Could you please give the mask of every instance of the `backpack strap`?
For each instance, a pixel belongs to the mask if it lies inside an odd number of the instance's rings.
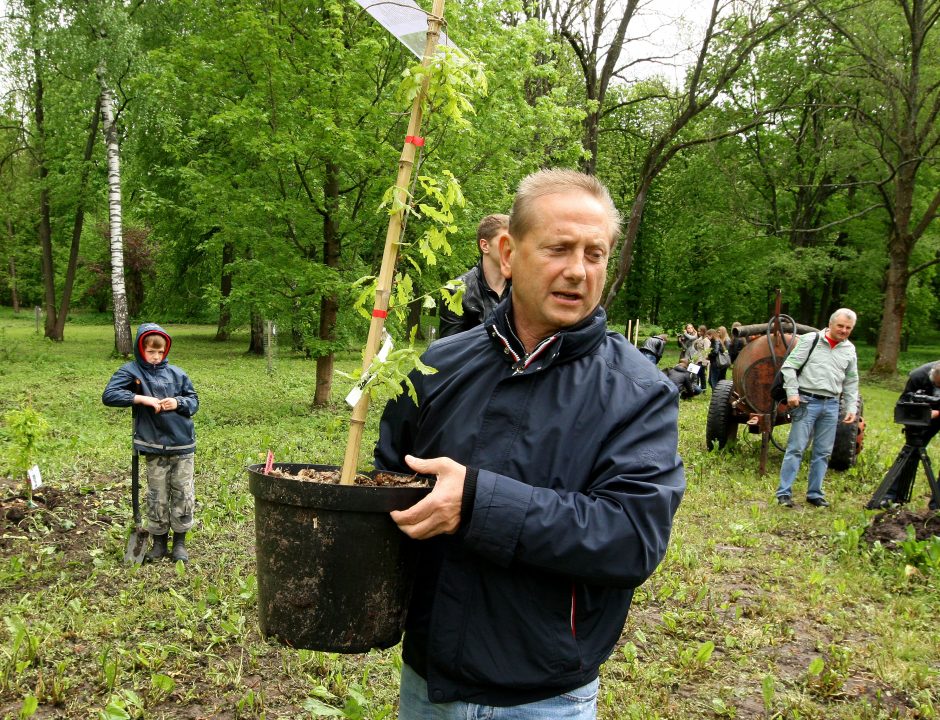
[[[819,342],[821,336],[821,332],[817,332],[809,352],[800,367],[796,372],[797,377],[799,376],[803,368],[810,358],[812,354]]]

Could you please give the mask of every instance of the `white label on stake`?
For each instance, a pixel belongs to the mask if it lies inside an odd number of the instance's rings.
[[[27,472],[32,490],[36,490],[42,487],[43,484],[40,471],[38,465],[33,465]]]
[[[701,368],[698,364],[692,363],[691,362],[688,366],[688,371],[693,374],[697,374],[700,370]]]
[[[390,335],[383,328],[383,344],[367,370],[348,394],[345,399],[348,405],[355,407],[362,397],[365,387],[373,377],[372,368],[376,362],[384,362],[395,345]]]

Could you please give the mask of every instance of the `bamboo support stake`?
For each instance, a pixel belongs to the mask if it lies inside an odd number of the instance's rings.
[[[404,218],[404,209],[399,209],[390,216],[382,262],[376,289],[375,303],[367,341],[364,351],[362,368],[363,376],[368,371],[379,348],[390,300],[392,284]],[[423,111],[422,106],[428,90],[429,79],[426,74],[412,108],[405,141],[400,158],[395,193],[395,198],[400,206],[406,205],[408,200],[406,191],[411,179],[417,147],[410,139],[419,136]],[[369,392],[365,391],[353,409],[347,445],[339,484],[353,485],[370,399]],[[422,67],[428,67],[436,49],[443,20],[444,0],[434,0],[431,13],[428,17],[428,33],[422,63]]]

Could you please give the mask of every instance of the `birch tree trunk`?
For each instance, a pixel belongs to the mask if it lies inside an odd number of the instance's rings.
[[[103,69],[99,69],[97,75],[101,92],[101,110],[104,135],[107,153],[111,274],[112,297],[114,318],[115,350],[117,354],[126,357],[132,353],[132,343],[129,323],[124,273],[124,262],[120,162],[119,148],[111,93],[105,79]]]

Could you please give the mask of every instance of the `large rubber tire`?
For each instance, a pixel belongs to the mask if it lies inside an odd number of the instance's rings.
[[[735,441],[737,432],[737,422],[734,416],[731,404],[731,398],[733,391],[733,382],[729,380],[720,380],[713,391],[708,412],[706,427],[706,446],[708,450],[720,449]]]
[[[847,470],[855,465],[860,448],[858,447],[859,425],[863,416],[863,400],[859,398],[859,410],[853,423],[847,425],[841,421],[845,414],[844,408],[840,402],[840,420],[837,426],[836,436],[828,467],[839,472]]]

